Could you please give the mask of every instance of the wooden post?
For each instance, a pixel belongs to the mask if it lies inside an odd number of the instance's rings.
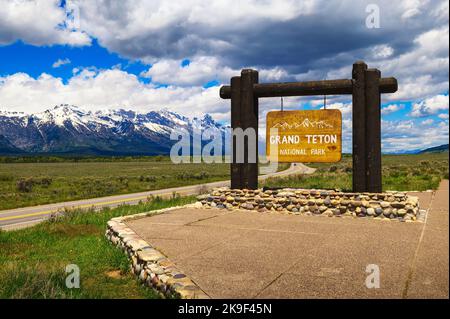
[[[241,127],[241,109],[240,105],[241,101],[240,94],[240,84],[241,80],[239,76],[231,77],[231,127],[234,132],[235,128]],[[231,174],[231,189],[239,189],[243,188],[242,178],[242,174],[243,164],[236,162],[236,141],[232,134],[231,138],[232,148],[232,157],[230,166]]]
[[[241,127],[244,131],[248,128],[252,128],[255,132],[256,136],[256,141],[250,141],[246,137],[244,145],[244,163],[242,167],[242,188],[253,189],[257,189],[258,185],[258,113],[259,115],[258,98],[254,96],[253,85],[258,82],[258,72],[250,69],[243,69],[241,72],[241,81],[240,85],[241,89],[240,93],[241,100],[240,107],[241,111],[240,115],[241,121]],[[256,143],[255,152],[256,150],[256,163],[249,163],[249,142]]]
[[[364,62],[358,61],[353,64],[352,76],[353,80],[352,103],[352,128],[353,144],[352,148],[353,158],[353,192],[362,192],[366,191],[366,147],[365,149],[366,142],[365,138],[366,134],[366,106],[366,96],[365,92],[366,88],[365,81],[367,66]]]
[[[380,71],[376,69],[368,69],[365,73],[366,85],[366,99],[365,103],[366,107],[366,134],[365,138],[366,152],[366,191],[371,192],[382,192],[381,160],[381,103],[379,85],[379,81],[381,77]]]

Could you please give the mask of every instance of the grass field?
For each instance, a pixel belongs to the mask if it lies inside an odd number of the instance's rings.
[[[132,206],[123,206],[113,209],[104,209],[99,212],[72,212],[56,221],[42,223],[30,228],[14,231],[5,232],[0,230],[0,298],[159,298],[153,290],[143,287],[129,270],[129,261],[124,253],[110,244],[104,237],[107,221],[113,217],[139,213],[171,206],[181,205],[194,201],[193,197],[166,200],[156,199],[150,202]],[[70,264],[76,264],[80,270],[80,289],[68,289],[65,285],[65,279],[67,275],[65,267]]]
[[[32,164],[28,158],[1,158],[0,163],[0,210],[12,208],[121,194],[212,182],[229,179],[229,164],[172,164],[168,157],[160,157],[90,158],[81,159],[73,158],[34,158]],[[448,152],[416,155],[383,155],[383,190],[417,190],[436,189],[441,178],[448,178]],[[352,170],[351,157],[345,154],[341,162],[334,164],[309,164],[319,169],[314,174],[307,176],[297,176],[280,179],[270,179],[261,186],[279,187],[326,188],[338,188],[350,191],[352,182]],[[289,164],[281,164],[279,170],[286,169]]]
[[[92,162],[88,161],[80,162],[25,163],[0,163],[0,210],[11,208],[82,199],[144,191],[211,182],[229,179],[229,164],[173,164],[169,161],[136,161]]]
[[[0,158],[0,210],[21,207],[74,200],[145,191],[205,183],[229,179],[229,164],[225,163],[203,164],[173,164],[168,157],[156,156],[151,157],[95,158],[69,158],[47,157],[25,158]],[[285,164],[278,166],[280,170],[286,169],[290,165]]]
[[[437,188],[441,179],[448,179],[448,168],[449,152],[442,152],[440,153],[434,153],[411,155],[383,155],[382,160],[382,174],[383,190],[413,191],[414,190],[422,191]],[[267,180],[263,186],[274,187],[285,187],[339,189],[350,191],[352,187],[352,157],[348,155],[344,155],[341,162],[333,164],[307,164],[307,165],[318,169],[313,175],[299,176],[293,176],[285,178],[272,178]]]

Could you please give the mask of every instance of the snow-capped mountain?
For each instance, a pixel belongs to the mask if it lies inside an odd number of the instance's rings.
[[[23,113],[0,111],[0,153],[46,153],[95,154],[99,155],[118,154],[144,154],[148,155],[161,154],[168,154],[172,145],[176,142],[170,140],[170,134],[174,128],[183,128],[192,133],[193,128],[217,128],[223,132],[226,128],[213,120],[211,116],[207,114],[202,118],[188,118],[166,109],[144,113],[121,109],[96,111],[97,112],[86,111],[72,105],[63,104],[39,113],[28,115]]]

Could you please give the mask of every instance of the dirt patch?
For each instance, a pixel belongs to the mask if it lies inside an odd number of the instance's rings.
[[[123,276],[120,270],[111,270],[113,271],[108,271],[104,274],[108,277],[114,279],[121,279]]]

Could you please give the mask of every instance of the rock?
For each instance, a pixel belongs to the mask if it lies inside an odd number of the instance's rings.
[[[292,212],[294,212],[295,213],[299,211],[295,206],[292,210]]]
[[[326,211],[328,208],[325,206],[323,205],[319,207],[319,211],[322,213]]]
[[[230,196],[227,196],[226,199],[226,201],[230,203],[233,202],[234,202],[234,197]]]
[[[350,202],[351,201],[345,200],[341,200],[340,203],[342,206],[348,206]]]
[[[207,195],[201,195],[197,196],[197,200],[200,201],[205,200],[210,196],[206,194]]]
[[[143,250],[137,252],[138,259],[144,262],[149,262],[153,263],[161,259],[163,259],[165,258],[161,253],[156,250],[152,248]]]
[[[334,215],[332,210],[328,209],[326,209],[323,213],[322,215],[330,217]]]
[[[405,207],[405,204],[400,202],[392,202],[391,205],[393,208],[401,209]]]
[[[351,205],[355,207],[359,207],[362,206],[362,202],[360,201],[351,201]]]
[[[375,213],[377,216],[383,213],[383,211],[380,207],[376,207],[378,208],[375,208]]]
[[[390,207],[390,203],[385,201],[384,201],[380,202],[381,209],[382,208],[384,209]]]
[[[316,205],[309,205],[308,208],[309,211],[314,212],[314,211],[319,209],[318,208]]]
[[[400,209],[397,211],[397,215],[401,217],[405,216],[407,212],[406,209]]]
[[[148,277],[147,271],[144,269],[142,269],[140,273],[139,278],[142,281],[146,281],[147,279],[147,275]]]
[[[378,201],[369,201],[369,202],[370,207],[377,208],[375,207],[380,207],[380,202]]]
[[[383,214],[385,217],[389,217],[391,215],[392,211],[392,209],[390,208],[385,209],[383,210]]]
[[[280,192],[276,195],[278,196],[281,197],[288,197],[295,196],[295,193],[294,192],[286,191],[284,192]]]
[[[215,207],[218,205],[214,202],[212,202],[211,201],[210,206],[214,208]]]
[[[295,207],[295,206],[291,204],[292,205],[289,205],[285,208],[289,211],[292,211]]]
[[[376,215],[375,214],[375,209],[371,207],[367,208],[367,215],[372,216]]]
[[[412,221],[412,217],[411,216],[407,214],[407,215],[404,216],[403,221]]]

